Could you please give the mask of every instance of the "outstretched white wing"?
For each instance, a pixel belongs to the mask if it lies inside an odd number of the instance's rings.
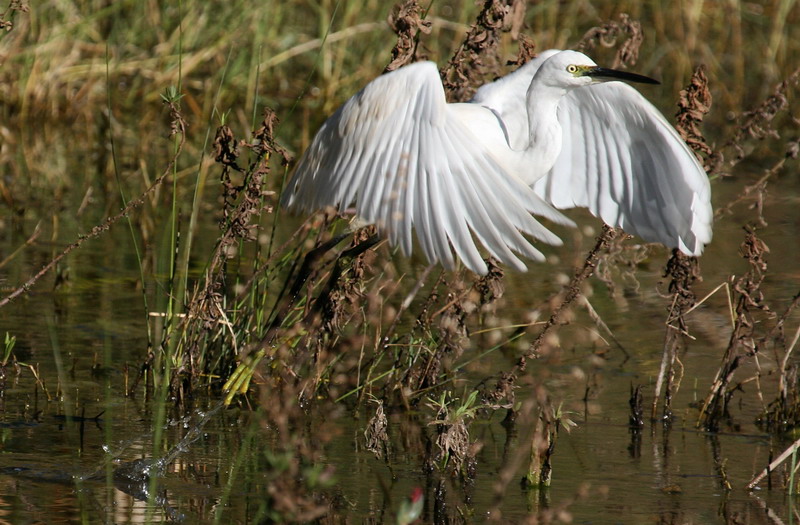
[[[699,255],[711,239],[713,214],[710,201],[710,185],[707,175],[689,148],[660,112],[632,87],[621,82],[610,82],[577,89],[564,97],[559,105],[559,120],[562,126],[563,140],[562,150],[552,170],[534,184],[534,191],[558,208],[585,207],[605,222],[647,240],[678,248],[688,255]]]
[[[525,266],[511,250],[530,258],[541,260],[543,256],[522,233],[552,244],[561,244],[560,240],[530,215],[535,213],[565,224],[571,222],[540,199],[530,187],[504,169],[501,161],[460,122],[457,105],[448,105],[435,64],[424,62],[407,66],[377,78],[349,100],[326,121],[301,159],[281,201],[286,207],[313,210],[326,206],[336,206],[342,211],[354,203],[358,217],[374,224],[408,255],[411,251],[413,229],[426,256],[432,262],[440,261],[448,268],[455,266],[451,246],[468,268],[481,275],[487,271],[472,235],[494,256],[506,264],[524,271]],[[500,134],[500,125],[487,109],[486,113]]]
[[[562,127],[562,149],[552,170],[544,177],[530,182],[538,195],[558,208],[585,207],[609,224],[650,241],[681,249],[686,254],[699,255],[712,236],[712,212],[708,177],[692,152],[659,111],[631,86],[618,82],[606,82],[571,90],[559,103],[559,122]],[[505,124],[512,147],[520,150],[528,139],[528,124],[525,100],[527,89],[540,65],[559,50],[547,50],[511,74],[478,90],[472,102],[491,108]]]

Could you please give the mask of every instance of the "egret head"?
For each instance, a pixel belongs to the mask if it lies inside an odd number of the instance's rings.
[[[567,50],[556,53],[546,60],[536,75],[541,81],[550,86],[565,89],[579,87],[605,81],[616,80],[652,84],[660,84],[657,80],[642,75],[598,66],[592,59],[580,52]]]

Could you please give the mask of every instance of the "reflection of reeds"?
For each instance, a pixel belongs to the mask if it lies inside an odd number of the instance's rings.
[[[55,257],[28,280],[0,301],[0,308],[30,290],[41,278],[52,270],[61,260],[88,240],[96,238],[104,234],[121,219],[128,216],[132,210],[142,206],[146,200],[174,170],[176,162],[180,156],[185,140],[185,123],[176,104],[170,103],[171,125],[178,135],[179,141],[174,156],[168,163],[163,173],[138,197],[128,202],[120,212],[95,227],[87,234],[82,236]]]

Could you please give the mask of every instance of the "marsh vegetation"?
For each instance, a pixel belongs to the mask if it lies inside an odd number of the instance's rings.
[[[0,370],[0,519],[10,523],[166,521],[207,522],[411,522],[563,522],[676,523],[786,523],[797,519],[794,440],[800,414],[796,349],[800,333],[800,278],[797,68],[800,11],[793,1],[707,3],[556,1],[414,2],[208,2],[12,0],[1,14],[0,44],[0,332],[7,335]],[[450,100],[467,100],[478,86],[510,71],[539,51],[553,47],[582,49],[599,63],[658,77],[663,85],[642,90],[680,129],[712,178],[715,236],[702,258],[689,258],[609,229],[580,209],[570,213],[580,229],[557,229],[564,247],[543,247],[549,260],[518,274],[491,263],[488,276],[446,270],[372,242],[369,228],[347,235],[348,221],[329,210],[301,218],[288,215],[276,205],[295,161],[329,113],[384,69],[426,57],[439,63]]]

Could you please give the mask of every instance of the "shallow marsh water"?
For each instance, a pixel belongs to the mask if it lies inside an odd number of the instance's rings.
[[[670,423],[646,421],[640,432],[629,428],[629,389],[642,384],[647,416],[664,346],[665,320],[671,302],[661,278],[668,251],[658,249],[632,273],[613,273],[617,294],[592,278],[584,294],[616,339],[616,343],[577,305],[568,324],[559,328],[557,350],[531,362],[519,386],[519,400],[531,397],[537,385],[546,385],[550,400],[577,425],[558,434],[551,487],[537,492],[522,487],[531,425],[504,426],[501,411],[469,423],[470,438],[479,444],[474,482],[465,484],[448,478],[424,462],[430,418],[412,410],[389,412],[390,459],[380,460],[364,448],[364,430],[375,409],[369,403],[354,411],[345,401],[329,412],[310,408],[304,433],[329,438],[316,464],[332,467],[332,484],[324,490],[333,503],[327,522],[394,522],[400,502],[418,486],[424,490],[423,522],[484,521],[495,504],[498,479],[507,463],[520,464],[503,491],[501,521],[524,522],[531,517],[578,523],[672,524],[701,523],[788,524],[798,519],[797,502],[775,478],[774,488],[747,492],[743,486],[796,437],[790,433],[768,433],[754,422],[776,395],[781,355],[765,354],[744,363],[736,380],[759,378],[742,384],[719,431],[709,432],[697,428],[698,403],[707,395],[732,331],[727,297],[723,288],[687,317],[692,337],[680,357],[679,388],[671,404],[675,417]],[[275,432],[259,418],[257,398],[214,413],[200,429],[195,411],[210,412],[220,403],[217,393],[195,392],[187,413],[155,399],[143,385],[133,397],[124,395],[147,355],[147,325],[155,326],[152,313],[165,311],[166,266],[152,251],[167,252],[168,212],[162,195],[139,221],[145,271],[144,285],[127,225],[121,222],[105,235],[84,245],[28,293],[0,311],[0,337],[7,332],[18,338],[13,352],[20,366],[6,368],[0,395],[0,523],[131,523],[163,521],[249,523],[269,513],[263,508],[275,459],[263,460],[276,444]],[[107,140],[76,140],[75,129],[31,123],[8,127],[1,160],[18,179],[30,176],[31,184],[19,184],[23,214],[4,206],[0,211],[0,260],[24,244],[41,220],[44,233],[0,270],[0,291],[10,292],[75,238],[103,220],[117,204]],[[758,231],[769,247],[769,270],[761,290],[779,313],[800,290],[800,181],[796,161],[770,182],[764,203],[765,223]],[[551,261],[533,265],[528,273],[505,275],[506,294],[487,315],[489,327],[503,327],[549,313],[543,305],[583,259],[600,227],[599,221],[577,211],[581,231],[560,230],[565,247],[545,250]],[[700,298],[749,268],[739,254],[744,225],[756,221],[750,200],[716,221],[714,240],[700,260],[703,280],[694,287]],[[509,369],[536,332],[534,326],[519,343],[481,355],[513,331],[507,328],[476,336],[459,360],[455,391],[465,393],[490,374]],[[136,134],[146,126],[128,114],[118,116],[116,143],[124,183],[132,186],[164,168],[171,145],[163,129],[152,148],[144,148]],[[732,93],[738,68],[723,69],[711,85],[721,109],[713,111],[705,128],[712,141],[723,141],[735,126],[726,113],[747,109],[764,98],[781,72],[761,78],[761,68],[752,66],[751,89]],[[731,178],[713,182],[715,206],[727,204],[785,153],[780,140],[773,140]],[[200,170],[209,174],[190,278],[198,277],[219,233],[216,173],[207,161]],[[121,483],[113,474],[136,460],[165,456],[176,452],[149,501],[140,493],[153,487]],[[648,93],[668,115],[699,51],[683,60],[683,73],[666,69],[661,76],[675,81]],[[163,446],[154,447],[154,422],[161,407],[167,412]],[[298,124],[290,121],[278,136],[295,146]],[[288,120],[295,93],[281,93],[284,105],[275,109]],[[422,261],[395,255],[398,267],[420,269]],[[707,52],[726,65],[741,51],[731,48],[728,53]],[[788,139],[796,135],[796,125],[786,118],[780,131]],[[786,334],[790,338],[800,321],[796,311],[787,319]],[[195,137],[188,155],[199,159],[202,139]],[[177,186],[184,205],[191,200],[192,188]],[[751,2],[743,11],[755,20],[758,6]],[[42,383],[38,384],[27,365],[34,365]],[[191,177],[189,167],[180,173],[181,183]],[[325,468],[305,474],[326,478]],[[193,430],[201,430],[196,440],[184,441]],[[145,286],[148,308],[144,306],[140,286]],[[449,32],[437,38],[453,41]],[[379,257],[392,257],[384,247]]]
[[[0,329],[17,335],[17,360],[37,366],[48,392],[37,387],[29,369],[6,369],[0,425],[0,523],[138,522],[182,517],[188,522],[249,522],[256,513],[265,487],[258,462],[242,450],[270,446],[270,429],[262,429],[251,412],[237,408],[222,411],[204,427],[202,437],[188,447],[168,469],[158,490],[165,491],[166,503],[152,507],[115,487],[112,471],[121,462],[153,456],[153,402],[144,395],[124,397],[125,386],[139,366],[146,343],[141,295],[136,286],[137,268],[121,233],[91,243],[72,258],[69,280],[55,291],[43,286],[5,309]],[[727,342],[730,321],[719,316],[726,298],[720,293],[689,319],[695,339],[681,358],[683,369],[680,389],[672,404],[677,418],[670,424],[648,422],[639,433],[628,428],[630,385],[643,384],[648,404],[661,357],[667,299],[656,294],[661,268],[657,261],[636,273],[640,290],[613,301],[600,282],[593,282],[589,299],[629,355],[580,335],[595,328],[581,317],[562,329],[563,351],[534,363],[528,382],[542,380],[578,425],[568,433],[561,431],[553,459],[553,487],[538,494],[520,487],[521,470],[507,487],[502,509],[506,520],[522,520],[531,510],[563,507],[576,523],[778,523],[790,521],[794,500],[781,489],[746,492],[743,485],[792,439],[763,432],[754,423],[762,408],[753,395],[742,395],[732,412],[733,420],[721,432],[709,433],[695,428],[697,409],[691,406],[705,396]],[[392,520],[400,500],[416,486],[422,486],[430,502],[436,490],[420,467],[419,423],[412,415],[390,414],[392,453],[388,462],[379,461],[362,445],[367,413],[352,418],[342,406],[343,414],[316,414],[310,418],[310,429],[334,434],[321,461],[335,468],[335,493],[341,496],[340,514],[351,522]],[[465,512],[468,521],[481,521],[493,502],[493,488],[499,470],[519,444],[529,438],[531,428],[518,428],[509,436],[497,416],[471,424],[472,437],[481,443],[474,487],[450,488],[442,501]],[[790,299],[798,288],[795,197],[800,191],[796,181],[781,181],[768,206],[771,277],[764,289],[768,296]],[[536,264],[528,274],[509,274],[508,292],[496,310],[497,316],[528,307],[548,293],[562,264]],[[716,287],[733,271],[726,254],[742,237],[736,216],[719,222],[714,241],[701,261],[704,278],[698,297]],[[465,376],[483,377],[488,370],[509,367],[514,351],[474,360]],[[192,425],[175,412],[166,431],[168,442],[175,445]],[[764,393],[774,392],[774,360],[767,356],[761,361]],[[51,252],[51,247],[34,247],[18,276],[30,271]],[[556,254],[565,259],[585,247],[568,244]],[[207,409],[215,400],[196,399],[197,407]],[[17,236],[6,237],[6,250],[19,241]],[[433,520],[435,511],[429,502],[425,520]],[[98,474],[81,482],[71,477]],[[584,224],[598,226],[595,220],[580,218]],[[594,352],[606,347],[602,360]],[[82,416],[82,422],[64,416]]]

